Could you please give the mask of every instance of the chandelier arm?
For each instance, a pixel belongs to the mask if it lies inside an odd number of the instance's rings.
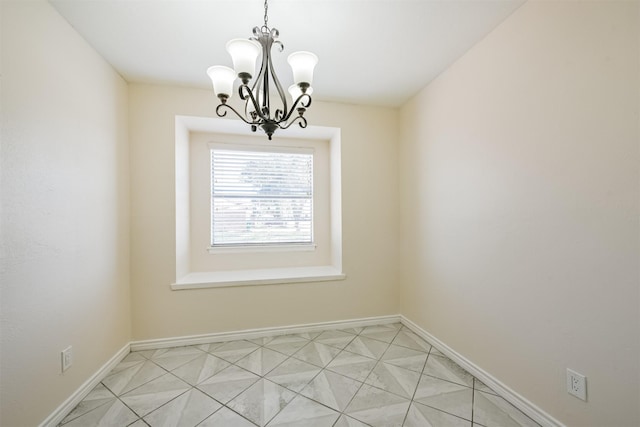
[[[256,94],[258,94],[263,91],[263,84],[264,76],[266,69],[266,54],[267,48],[266,43],[268,42],[265,38],[265,29],[268,33],[268,28],[264,27],[262,29],[258,27],[254,27],[253,31],[254,37],[250,38],[257,42],[261,47],[262,57],[260,63],[260,69],[256,76],[253,80],[253,83],[251,87],[251,91]],[[256,99],[253,103],[256,110],[262,113],[262,108],[260,108]]]
[[[250,88],[252,93],[258,94],[262,92],[263,90],[263,72],[264,64],[262,64],[260,71],[251,88]],[[256,110],[262,113],[262,108],[260,107],[257,99],[254,99],[253,104]]]
[[[220,117],[225,117],[227,113],[227,111],[222,111],[222,114],[220,109],[225,108],[229,109],[232,111],[244,122],[251,125],[255,125],[259,123],[260,122],[250,122],[237,111],[234,108],[227,104],[219,104],[216,109],[216,114]]]
[[[268,66],[263,76],[263,82],[261,90],[262,96],[262,106],[263,104],[262,112],[266,117],[271,118],[271,106],[269,80],[268,75],[269,77],[269,71]]]
[[[288,121],[294,111],[297,111],[297,105],[300,104],[300,107],[307,109],[311,104],[312,100],[311,96],[308,94],[301,94],[295,101],[291,108],[286,115],[282,120],[283,121]],[[304,102],[307,101],[306,103]]]
[[[300,127],[302,128],[306,128],[307,126],[307,121],[305,117],[303,116],[297,116],[290,122],[283,126],[281,124],[277,124],[280,129],[286,129],[290,127],[294,123],[298,122]]]
[[[286,112],[288,110],[287,103],[287,98],[276,74],[273,65],[270,53],[267,58],[268,60],[268,66],[267,71],[270,72],[272,78],[275,85],[283,106],[283,110]]]
[[[272,121],[270,118],[264,115],[256,99],[253,94],[252,90],[245,84],[241,84],[239,88],[240,95],[241,99],[246,100],[249,98],[253,106],[258,117],[264,121]],[[261,120],[255,120],[255,118],[253,122],[250,122],[245,119],[243,119],[246,123],[251,124],[261,124]],[[243,94],[243,88],[247,92]],[[235,112],[232,107],[228,107],[230,108]]]

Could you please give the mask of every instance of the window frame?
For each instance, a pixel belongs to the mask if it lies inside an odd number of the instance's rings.
[[[316,249],[315,230],[315,206],[316,188],[315,175],[316,151],[314,147],[306,146],[256,145],[258,144],[244,143],[208,142],[210,157],[215,150],[241,151],[292,154],[303,154],[310,155],[312,164],[311,171],[311,229],[310,233],[311,240],[308,242],[274,242],[248,243],[230,243],[214,244],[214,217],[213,190],[214,182],[213,159],[210,158],[210,175],[211,179],[210,188],[211,201],[210,206],[210,245],[206,248],[210,254],[221,253],[278,252],[305,251],[312,251]]]
[[[347,276],[343,270],[342,199],[342,137],[340,128],[312,125],[304,129],[291,128],[279,135],[277,142],[289,146],[312,146],[316,148],[319,162],[314,162],[316,171],[314,181],[317,185],[316,228],[317,250],[308,252],[245,253],[209,254],[206,250],[208,243],[208,206],[210,198],[209,177],[208,142],[216,141],[234,143],[251,142],[263,145],[265,140],[247,132],[246,127],[240,121],[178,115],[175,119],[175,281],[169,285],[173,291],[180,291],[194,289],[336,281],[345,280]]]

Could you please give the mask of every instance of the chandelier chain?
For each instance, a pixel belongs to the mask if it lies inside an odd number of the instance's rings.
[[[264,12],[265,10],[264,17],[264,27],[267,28],[268,28],[268,0],[265,0],[264,5]]]

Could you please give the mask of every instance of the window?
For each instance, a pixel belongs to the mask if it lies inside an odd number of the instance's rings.
[[[211,247],[248,246],[258,246],[292,244],[313,244],[313,153],[311,149],[288,147],[261,147],[247,146],[239,148],[236,144],[232,148],[223,144],[212,144],[210,149],[211,165]]]
[[[339,128],[312,126],[299,130],[292,127],[269,143],[263,135],[248,134],[242,121],[195,117],[177,116],[175,157],[176,277],[171,289],[178,290],[218,287],[333,281],[346,278],[342,270],[341,147],[341,137]],[[221,153],[225,151],[239,156],[240,169],[246,162],[244,156],[273,155],[277,160],[281,155],[279,169],[286,168],[289,186],[282,185],[283,181],[274,181],[286,191],[274,192],[272,186],[259,191],[249,182],[258,183],[260,176],[242,176],[236,169],[235,178],[236,187],[214,194],[212,184],[215,161],[212,151]],[[262,206],[264,212],[276,213],[266,219],[262,217],[252,218],[253,208],[236,222],[236,234],[229,233],[214,242],[212,205],[215,201],[213,196],[221,196],[217,203],[230,202],[240,204],[240,200],[261,203],[271,192],[270,206]],[[247,239],[238,239],[238,224],[257,233],[256,222],[267,226],[262,232],[279,238],[266,243],[262,236],[250,243]],[[291,162],[298,156],[302,156],[307,162]],[[312,193],[310,198],[299,188],[304,188]],[[305,176],[304,182],[300,177],[290,182],[295,175]],[[276,214],[277,200],[281,211]],[[286,219],[297,219],[297,224]],[[285,239],[282,230],[288,230]]]

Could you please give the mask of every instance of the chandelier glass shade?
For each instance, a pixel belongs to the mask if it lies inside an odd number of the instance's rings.
[[[213,66],[208,68],[207,73],[211,79],[214,91],[220,101],[215,113],[220,117],[225,117],[229,109],[252,128],[250,129],[255,132],[259,126],[267,135],[270,141],[276,129],[285,129],[297,122],[302,129],[308,125],[304,113],[311,103],[313,72],[318,60],[317,56],[310,52],[301,51],[290,54],[288,60],[293,72],[294,84],[288,87],[288,91],[291,97],[291,105],[275,72],[272,61],[271,50],[274,45],[281,51],[285,48],[278,39],[279,35],[278,29],[267,27],[267,4],[265,0],[264,26],[253,28],[253,37],[249,39],[232,39],[225,46],[232,59],[234,69],[224,66]],[[226,102],[232,97],[235,79],[240,79],[238,94],[244,105],[243,111],[239,112]],[[256,63],[260,65],[258,72],[254,79]]]

